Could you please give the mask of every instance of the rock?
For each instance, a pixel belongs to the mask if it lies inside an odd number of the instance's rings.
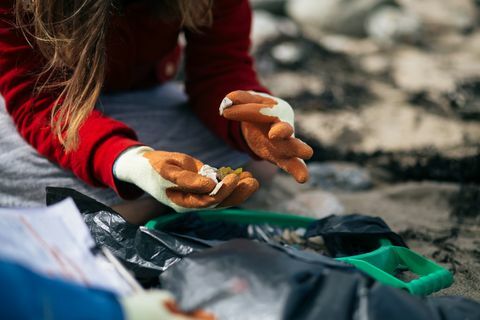
[[[389,0],[299,0],[289,0],[287,4],[287,12],[300,26],[311,26],[325,31],[356,36],[360,36],[365,34],[365,21],[372,11],[382,5],[393,2]]]
[[[390,62],[384,54],[370,54],[364,56],[360,58],[359,62],[361,67],[365,72],[376,75],[380,75],[384,74],[388,72],[390,67]]]
[[[252,27],[252,33],[251,35],[254,48],[255,47],[264,42],[268,40],[273,39],[277,37],[281,34],[277,27],[278,22],[276,17],[269,13],[265,11],[255,11],[253,18]]]
[[[325,88],[324,84],[321,79],[312,75],[298,72],[279,72],[274,75],[264,78],[263,81],[272,91],[276,95],[283,98],[289,98],[296,97],[303,94],[318,95],[322,94],[324,92]]]
[[[284,42],[279,44],[272,48],[272,56],[276,61],[276,62],[285,66],[293,66],[298,65],[305,56],[307,54],[303,48],[296,43],[292,41],[288,42]]]
[[[310,68],[314,65],[322,64],[328,59],[333,61],[337,64],[344,65],[343,68],[349,67],[347,58],[341,55],[335,54],[327,50],[317,43],[306,38],[301,35],[293,36],[283,35],[275,39],[264,42],[258,48],[255,53],[257,68],[262,76],[266,72],[271,73],[280,72],[286,70],[298,72],[304,70],[304,74],[318,74],[325,71],[323,69],[315,70],[317,66]],[[268,66],[266,70],[263,66]]]
[[[394,57],[392,65],[392,76],[395,83],[403,89],[409,92],[431,91],[440,93],[453,91],[455,87],[455,79],[447,60],[440,55],[436,55],[411,48],[406,48],[397,51]]]
[[[332,52],[346,54],[350,56],[360,56],[374,54],[380,51],[381,47],[375,42],[367,38],[359,38],[337,34],[324,33],[314,27],[304,26],[302,28],[302,33],[305,37]]]
[[[298,28],[291,20],[284,18],[279,17],[272,14],[266,11],[260,10],[256,10],[253,15],[252,30],[251,36],[252,40],[252,48],[254,51],[262,44],[266,42],[274,39],[283,35],[288,36],[294,37],[298,35]]]
[[[476,22],[478,12],[474,0],[397,0],[400,6],[416,14],[421,20],[425,27],[434,32],[445,31],[466,31],[472,28]]]
[[[372,186],[372,180],[368,171],[355,164],[347,163],[335,163],[337,162],[327,163],[314,162],[308,164],[310,174],[310,178],[308,184],[313,187],[321,187],[322,189],[331,190],[357,191],[370,189]]]
[[[325,87],[322,81],[318,78],[311,75],[291,72],[282,72],[275,75],[264,80],[269,88],[272,88],[272,92],[276,95],[280,97],[287,98],[295,97],[304,94],[319,95],[324,92]]]
[[[444,64],[449,67],[448,71],[454,76],[456,82],[468,82],[476,78],[480,78],[480,64],[478,63],[478,59],[480,52],[480,48],[472,48],[468,45],[458,46],[458,48],[456,51],[446,55],[443,60]],[[465,41],[479,41],[480,37],[470,37]]]
[[[386,45],[392,45],[400,41],[405,42],[415,42],[420,38],[421,28],[421,23],[418,17],[413,13],[397,7],[386,6],[378,9],[372,14],[368,18],[366,22],[366,29],[368,36],[380,43]]]

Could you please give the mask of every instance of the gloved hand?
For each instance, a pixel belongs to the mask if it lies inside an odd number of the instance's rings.
[[[223,179],[223,184],[215,195],[209,195],[217,184],[212,180],[197,173],[203,165],[201,161],[182,153],[155,151],[151,148],[143,146],[129,149],[120,155],[115,162],[113,170],[115,177],[119,180],[132,183],[148,193],[157,200],[179,212],[184,212],[194,209],[227,207],[239,205],[251,196],[259,187],[258,181],[248,172],[244,172],[240,175],[230,174]]]
[[[156,320],[160,319],[171,320],[190,320],[194,319],[199,320],[215,320],[214,316],[203,311],[197,311],[187,314],[181,313],[176,306],[175,301],[172,295],[166,291],[158,290],[151,290],[133,294],[132,295],[120,298],[120,303],[123,310],[125,320]]]
[[[253,152],[261,158],[270,161],[289,173],[295,178],[297,182],[303,183],[308,180],[308,170],[303,160],[311,158],[313,154],[312,148],[300,140],[294,137],[294,113],[290,105],[285,101],[267,94],[250,91],[235,91],[228,94],[221,103],[220,110],[220,114],[229,120],[241,121],[241,129],[244,137],[248,145]]]

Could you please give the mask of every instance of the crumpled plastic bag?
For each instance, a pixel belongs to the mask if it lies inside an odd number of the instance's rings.
[[[176,236],[155,230],[151,230],[128,223],[116,212],[112,209],[74,190],[65,188],[56,188],[48,187],[47,192],[47,206],[69,197],[72,198],[80,211],[97,245],[106,247],[124,264],[126,268],[133,272],[136,278],[144,285],[155,285],[159,274],[164,271],[190,253],[200,250],[209,246],[206,242],[202,242],[180,236]]]
[[[322,237],[329,252],[333,257],[351,256],[372,251],[378,248],[380,239],[388,239],[393,245],[407,247],[407,245],[400,236],[391,230],[384,220],[378,217],[374,217],[356,214],[338,216],[332,215],[316,221],[309,225],[305,234],[305,238],[316,236]]]
[[[215,247],[190,255],[164,272],[160,277],[162,287],[173,293],[182,310],[194,310],[200,307],[205,310],[212,313],[219,319],[299,319],[364,319],[373,320],[396,319],[443,320],[480,319],[480,304],[460,297],[430,297],[422,299],[397,289],[380,284],[365,274],[352,267],[320,255],[296,250],[288,247],[273,246],[249,240],[239,239],[229,241]]]

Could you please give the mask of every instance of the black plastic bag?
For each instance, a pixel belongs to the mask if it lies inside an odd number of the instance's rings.
[[[339,216],[332,215],[314,222],[308,227],[305,236],[306,238],[314,236],[322,236],[330,254],[334,257],[351,256],[372,251],[378,248],[380,239],[388,239],[394,245],[408,247],[403,240],[398,234],[394,233],[382,219],[378,217],[373,217],[357,214]]]
[[[143,285],[156,285],[159,274],[164,271],[190,253],[209,247],[208,242],[193,239],[169,234],[155,230],[151,230],[128,223],[114,210],[72,189],[47,187],[47,206],[68,198],[72,198],[82,215],[97,245],[107,247],[134,275]]]
[[[74,190],[65,188],[49,188],[47,190],[47,205],[55,203],[68,197],[72,198],[79,209],[97,244],[108,247],[116,257],[120,259],[136,276],[143,283],[153,280],[162,272],[188,254],[209,247],[218,243],[210,240],[229,240],[238,238],[253,239],[265,242],[271,245],[287,245],[278,236],[283,229],[275,226],[263,225],[238,224],[224,221],[207,222],[200,218],[195,212],[182,214],[179,218],[163,228],[164,232],[142,228],[128,223],[112,209]],[[323,236],[328,252],[325,247],[316,248],[316,252],[333,256],[349,255],[371,251],[378,247],[378,239],[387,238],[397,245],[405,245],[402,239],[390,229],[382,219],[360,215],[349,215],[345,216],[330,216],[312,223],[306,231],[304,238]],[[300,245],[292,245],[297,248],[302,249]]]
[[[210,249],[190,255],[169,269],[160,276],[162,286],[173,293],[182,310],[192,310],[201,308],[211,312],[219,319],[349,319],[369,319],[373,320],[396,319],[432,319],[445,320],[468,319],[480,319],[480,304],[466,299],[439,297],[420,299],[400,290],[382,285],[355,269],[316,254],[303,253],[298,256],[291,248],[274,247],[261,243],[248,240],[232,240]]]

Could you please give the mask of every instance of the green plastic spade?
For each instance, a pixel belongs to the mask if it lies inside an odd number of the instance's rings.
[[[381,244],[380,248],[368,253],[353,256],[338,258],[337,259],[351,264],[368,274],[380,282],[387,285],[406,290],[412,294],[421,296],[425,296],[450,286],[453,282],[453,276],[449,271],[430,260],[407,248],[393,245],[387,240],[380,240]],[[401,280],[395,275],[409,272],[413,275],[415,279],[407,280]]]

